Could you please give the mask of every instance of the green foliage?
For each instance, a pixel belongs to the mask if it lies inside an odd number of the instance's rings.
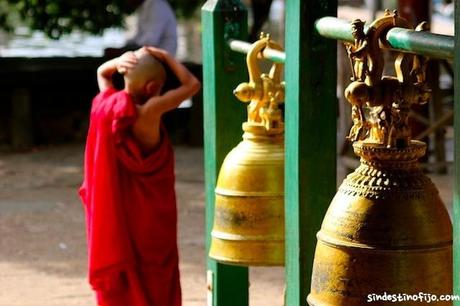
[[[0,27],[8,31],[12,29],[15,25],[9,16],[12,14],[17,16],[31,28],[44,31],[47,35],[53,38],[58,38],[63,34],[68,33],[75,29],[92,33],[99,33],[104,29],[112,26],[119,27],[123,25],[123,16],[130,12],[125,0],[96,0],[98,1],[79,0],[0,0]]]
[[[19,20],[20,20],[32,29],[44,31],[51,38],[58,38],[64,34],[69,33],[73,30],[78,30],[95,34],[99,34],[105,29],[111,27],[122,27],[123,23],[124,17],[132,12],[133,6],[129,4],[129,0],[0,0],[0,29],[8,31],[12,31]],[[196,9],[201,5],[202,1],[198,0],[170,0],[171,4],[179,17],[187,18],[192,16]]]
[[[17,19],[16,17],[15,11],[11,9],[11,5],[9,4],[7,0],[0,0],[0,29],[2,29],[9,32],[13,30],[12,24],[14,24],[13,20]]]

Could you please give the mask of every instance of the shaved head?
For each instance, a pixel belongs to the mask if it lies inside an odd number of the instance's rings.
[[[124,73],[125,87],[130,95],[131,95],[140,103],[145,102],[146,99],[156,92],[157,95],[166,80],[166,71],[162,63],[148,52],[146,49],[142,48],[134,52],[135,55],[138,61],[134,68],[129,69]]]
[[[125,77],[130,81],[143,83],[154,80],[159,82],[164,83],[166,76],[166,72],[161,62],[158,60],[144,49],[140,49],[134,52],[138,60],[138,64],[132,69],[126,72]]]

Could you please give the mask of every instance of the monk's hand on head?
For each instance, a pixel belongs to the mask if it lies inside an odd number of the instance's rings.
[[[128,70],[134,68],[138,61],[137,57],[136,57],[134,52],[130,51],[123,53],[120,57],[118,57],[116,65],[117,70],[120,74],[124,74]]]
[[[149,46],[142,47],[153,56],[159,60],[163,62],[166,62],[166,57],[169,56],[169,53],[165,50],[158,48],[150,46]]]

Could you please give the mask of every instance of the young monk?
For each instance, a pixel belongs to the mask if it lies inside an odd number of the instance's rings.
[[[180,306],[181,302],[176,235],[177,216],[174,183],[174,158],[172,148],[161,122],[162,114],[177,107],[180,103],[197,92],[201,85],[190,72],[165,51],[151,47],[145,47],[133,52],[128,52],[101,65],[97,73],[100,92],[93,100],[85,156],[85,176],[80,192],[86,214],[89,257],[89,281],[96,294],[98,306]],[[168,65],[182,85],[160,95],[166,75],[163,65]],[[123,74],[125,82],[125,90],[118,91],[114,88],[110,77],[117,71]]]

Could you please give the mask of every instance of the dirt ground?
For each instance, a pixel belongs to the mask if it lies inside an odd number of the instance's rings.
[[[94,305],[93,295],[86,281],[86,249],[83,211],[76,191],[81,182],[83,145],[75,144],[41,149],[29,153],[17,154],[0,154],[0,306],[85,306]],[[180,264],[184,306],[206,306],[204,230],[203,151],[199,148],[176,147],[176,167],[177,177],[176,188],[178,197],[179,217],[179,242],[181,259]],[[283,277],[283,268],[251,268],[251,305],[258,306],[282,305]],[[445,202],[450,210],[452,181],[450,176],[431,176],[440,190]]]
[[[15,154],[0,154],[0,306],[84,306],[95,305],[92,292],[86,282],[86,249],[84,219],[83,211],[77,193],[82,177],[83,144],[75,144],[39,149],[29,153]],[[177,176],[176,189],[178,197],[180,264],[184,306],[206,306],[206,280],[204,242],[204,209],[203,158],[202,149],[196,148],[176,147],[176,168]],[[251,306],[282,305],[283,279],[283,268],[251,268]]]

